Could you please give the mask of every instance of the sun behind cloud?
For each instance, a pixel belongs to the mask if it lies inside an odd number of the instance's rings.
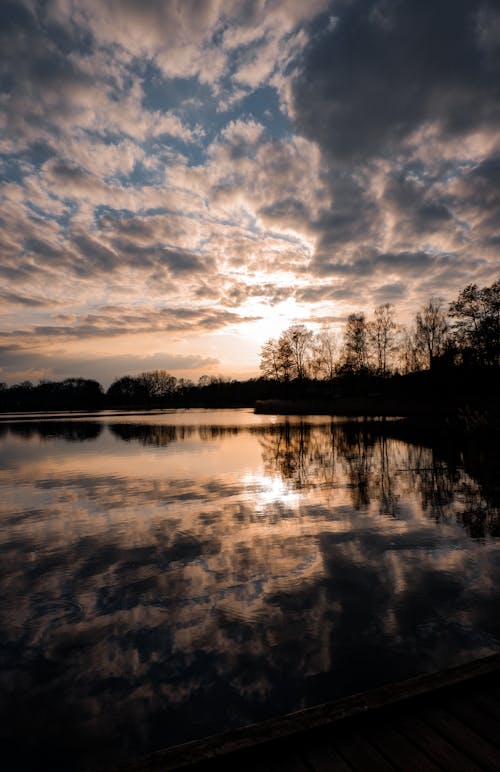
[[[490,284],[499,274],[500,50],[498,44],[499,12],[494,2],[438,0],[430,5],[377,0],[247,3],[240,0],[187,2],[68,0],[16,0],[3,4],[0,38],[3,62],[1,139],[1,380],[89,374],[106,383],[116,375],[141,371],[149,361],[185,377],[206,371],[228,375],[257,374],[260,345],[293,322],[340,324],[349,312],[393,301],[403,321],[433,294],[451,300],[466,283]]]

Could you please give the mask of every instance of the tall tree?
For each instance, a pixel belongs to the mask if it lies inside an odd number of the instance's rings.
[[[352,313],[347,318],[344,329],[343,350],[344,366],[351,370],[358,371],[368,367],[368,330],[365,315],[362,313]]]
[[[264,345],[261,350],[260,370],[265,378],[286,382],[290,381],[294,373],[294,363],[292,351],[288,340],[283,333],[279,340],[269,339]]]
[[[394,318],[395,313],[393,304],[389,303],[379,305],[375,308],[373,321],[369,323],[368,328],[369,339],[374,356],[375,367],[377,372],[382,375],[386,375],[390,368],[390,359],[396,348],[397,329],[397,325]]]
[[[263,346],[261,350],[260,367],[261,372],[264,378],[271,380],[280,380],[280,365],[278,345],[276,339],[268,339]]]
[[[490,365],[500,365],[500,280],[496,280],[491,286],[480,289],[476,284],[470,284],[461,291],[456,301],[450,303],[449,314],[454,320],[452,324],[452,330],[454,341],[462,353],[463,358],[478,363]]]
[[[313,333],[302,324],[293,325],[283,332],[279,342],[280,346],[284,349],[288,349],[291,356],[293,376],[302,381],[308,374],[308,366],[313,340]]]
[[[169,396],[176,390],[177,379],[166,371],[162,369],[151,371],[147,371],[140,374],[137,379],[144,390],[148,399],[160,399]]]
[[[402,372],[406,374],[412,372],[421,370],[424,366],[423,355],[417,339],[416,327],[401,327],[399,333],[399,362]]]
[[[139,404],[147,400],[147,394],[143,384],[140,383],[137,377],[125,375],[115,380],[108,389],[107,394],[108,398],[115,404]]]
[[[324,326],[314,337],[312,346],[311,369],[314,377],[330,381],[334,379],[336,373],[337,363],[337,341],[335,335],[328,326]]]
[[[424,358],[425,366],[431,369],[433,368],[436,358],[442,355],[445,351],[448,335],[448,325],[445,313],[442,308],[442,301],[438,298],[431,298],[427,304],[416,316],[416,337],[417,347],[421,352]]]
[[[280,380],[287,382],[291,380],[295,376],[293,354],[289,342],[283,334],[278,341],[278,361],[280,376]]]

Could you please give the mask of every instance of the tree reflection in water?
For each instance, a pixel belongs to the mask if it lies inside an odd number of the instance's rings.
[[[333,485],[335,481],[335,435],[334,426],[317,428],[305,422],[301,422],[297,425],[286,424],[275,427],[272,431],[264,433],[259,439],[262,449],[262,455],[265,469],[267,473],[272,474],[278,473],[297,490],[320,486]]]
[[[260,437],[264,465],[268,474],[278,474],[297,491],[323,487],[337,487],[345,481],[351,493],[351,504],[355,510],[368,509],[375,502],[380,514],[398,518],[401,490],[412,491],[419,496],[422,508],[436,523],[452,521],[460,522],[471,537],[499,536],[500,530],[500,470],[497,460],[495,440],[487,437],[457,440],[447,444],[430,437],[428,446],[422,444],[422,435],[418,437],[418,444],[411,444],[409,435],[403,441],[391,435],[392,423],[359,422],[342,424],[336,423],[319,427],[304,422],[297,425],[284,424]]]
[[[295,490],[330,489],[346,484],[351,494],[351,504],[357,511],[375,504],[379,514],[397,518],[400,514],[400,499],[402,490],[418,495],[423,509],[436,523],[458,521],[472,538],[500,535],[500,469],[495,438],[487,435],[454,437],[449,441],[430,435],[425,437],[420,430],[414,437],[410,428],[399,422],[360,421],[341,423],[333,421],[321,425],[304,422],[245,427],[212,424],[198,425],[180,425],[114,422],[108,426],[112,435],[121,440],[159,448],[194,438],[203,442],[222,440],[243,433],[259,436],[265,473],[279,476]],[[71,420],[42,420],[0,424],[0,438],[10,434],[28,440],[37,437],[46,441],[58,439],[76,443],[99,438],[104,426],[97,421]]]
[[[95,769],[97,756],[110,764],[168,744],[265,718],[410,675],[490,652],[500,639],[497,609],[500,566],[494,536],[499,536],[499,472],[495,443],[485,437],[464,441],[415,436],[404,423],[287,421],[251,426],[189,425],[129,420],[9,423],[0,438],[0,597],[1,711],[13,745],[35,769],[41,752],[49,753],[52,769],[67,769],[67,753],[84,769]]]
[[[96,421],[81,421],[77,420],[69,421],[60,421],[43,420],[34,422],[12,422],[8,423],[3,426],[0,423],[0,429],[4,428],[5,433],[9,432],[14,435],[26,439],[37,437],[43,440],[63,439],[69,442],[82,442],[88,440],[94,440],[98,438],[102,431],[102,424]]]

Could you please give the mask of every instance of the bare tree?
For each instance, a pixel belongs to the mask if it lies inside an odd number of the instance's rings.
[[[284,331],[279,341],[280,348],[284,351],[288,350],[291,357],[293,375],[301,381],[308,375],[308,365],[313,339],[313,333],[305,327],[305,325],[299,325],[293,325]]]
[[[286,382],[291,380],[295,373],[293,352],[287,338],[284,333],[279,340],[269,339],[264,345],[261,351],[260,369],[265,378]]]
[[[264,377],[286,382],[294,378],[303,379],[308,375],[313,339],[313,333],[303,325],[293,325],[284,331],[278,340],[270,339],[265,343],[261,350],[260,369]]]
[[[348,316],[344,329],[343,354],[344,364],[347,368],[356,371],[366,368],[368,364],[368,330],[365,315],[362,313],[353,313]]]
[[[423,369],[423,357],[417,341],[416,331],[415,327],[401,327],[399,334],[400,341],[399,348],[399,359],[401,370],[405,374]]]
[[[151,399],[163,398],[171,394],[175,391],[177,383],[177,379],[165,370],[160,369],[152,371],[147,371],[140,374],[137,378],[139,384],[145,391],[148,398]]]
[[[338,347],[335,335],[328,326],[324,326],[314,337],[312,347],[311,369],[314,377],[330,381],[334,379],[337,365],[337,351]]]
[[[420,350],[424,357],[425,366],[432,369],[436,358],[444,353],[448,335],[448,326],[445,314],[442,309],[442,301],[438,298],[431,298],[425,307],[416,316],[416,340],[418,349]]]
[[[268,339],[261,349],[260,369],[264,377],[271,380],[280,380],[280,361],[278,345],[277,341],[274,339]]]
[[[368,335],[370,344],[374,354],[375,367],[377,372],[382,375],[386,375],[391,367],[389,365],[391,356],[396,351],[397,335],[397,325],[394,319],[395,312],[394,307],[391,303],[384,303],[375,308],[373,321],[368,324]]]

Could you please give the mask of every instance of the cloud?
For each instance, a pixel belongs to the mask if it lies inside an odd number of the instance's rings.
[[[316,216],[309,215],[309,227],[317,232],[316,247],[310,266],[315,275],[336,277],[344,285],[346,275],[361,280],[383,270],[391,274],[387,287],[398,286],[403,276],[413,302],[428,287],[441,286],[441,294],[451,295],[467,275],[472,280],[490,280],[500,268],[495,239],[499,232],[496,163],[500,122],[500,84],[494,73],[500,62],[500,51],[486,27],[489,22],[494,30],[499,17],[493,3],[439,1],[424,8],[417,2],[400,3],[392,0],[355,1],[335,5],[335,24],[316,24],[289,83],[289,106],[295,130],[321,149],[323,180],[328,189],[328,205]],[[288,214],[275,205],[274,214]],[[372,288],[367,285],[365,295],[370,296]],[[383,295],[381,284],[376,293]]]
[[[294,85],[294,107],[297,126],[306,136],[317,141],[334,158],[355,159],[379,156],[399,151],[401,143],[409,142],[416,129],[430,122],[440,124],[442,137],[466,135],[480,123],[498,127],[500,120],[500,85],[495,73],[500,63],[500,50],[491,47],[485,57],[484,19],[493,11],[493,3],[440,0],[424,7],[416,1],[402,3],[377,0],[356,0],[342,5],[334,28],[316,36],[306,51],[302,70]]]
[[[0,324],[5,335],[38,333],[44,341],[116,340],[121,330],[137,335],[158,334],[162,326],[180,337],[217,331],[261,316],[271,308],[305,321],[320,316],[343,317],[358,306],[404,297],[405,313],[413,313],[431,291],[451,299],[466,282],[491,283],[500,270],[498,172],[500,141],[498,10],[493,2],[439,0],[425,8],[415,0],[334,0],[251,2],[240,0],[173,1],[30,0],[3,4],[0,10],[1,81],[1,264],[4,304]],[[130,319],[103,309],[129,307]],[[211,353],[223,343],[213,336]],[[181,306],[193,316],[181,317]]]
[[[47,304],[47,300],[42,298],[36,298],[9,292],[0,292],[0,297],[3,303],[31,307],[45,307]]]
[[[192,334],[221,329],[226,326],[255,320],[232,311],[211,307],[190,308],[185,306],[152,308],[136,308],[124,305],[120,306],[97,307],[94,313],[80,314],[63,314],[48,324],[36,324],[31,327],[17,329],[0,335],[0,339],[6,340],[11,339],[28,341],[37,339],[40,344],[44,339],[59,338],[66,339],[105,338],[158,332],[187,333]]]
[[[239,119],[230,122],[221,133],[221,139],[232,147],[232,155],[236,158],[240,155],[244,155],[250,148],[255,147],[262,136],[265,127],[260,123],[252,119],[248,120],[243,120]]]
[[[193,374],[195,375],[202,371],[211,371],[219,365],[218,358],[195,354],[180,354],[161,352],[145,355],[135,354],[112,354],[105,356],[91,356],[54,353],[48,354],[29,347],[1,345],[0,349],[1,361],[0,378],[12,383],[28,379],[35,381],[41,378],[60,380],[68,377],[79,376],[93,379],[97,378],[106,387],[116,378],[126,374],[135,375],[148,370],[165,369],[177,376]]]
[[[247,716],[255,712],[255,706],[289,695],[290,671],[296,680],[288,710],[300,707],[301,695],[317,681],[320,696],[376,687],[389,674],[404,678],[417,667],[437,669],[450,664],[450,652],[468,659],[486,654],[498,639],[498,623],[487,588],[499,586],[497,551],[483,548],[480,568],[458,525],[467,518],[464,486],[470,502],[479,509],[485,486],[431,449],[416,449],[392,440],[368,442],[337,427],[314,427],[297,435],[290,426],[245,433],[245,478],[241,480],[241,455],[234,451],[242,436],[218,433],[216,447],[209,427],[178,427],[120,423],[110,418],[113,441],[109,452],[85,452],[61,441],[64,426],[38,425],[37,434],[45,440],[40,448],[33,440],[29,467],[26,450],[2,458],[9,483],[38,504],[30,509],[20,504],[1,513],[6,526],[0,534],[4,573],[1,624],[7,641],[4,698],[16,695],[12,724],[18,737],[24,736],[27,715],[37,716],[41,689],[57,721],[31,720],[31,747],[61,746],[60,722],[70,717],[69,728],[83,725],[86,733],[70,735],[83,755],[90,739],[110,737],[118,716],[101,706],[116,703],[120,725],[134,727],[146,701],[150,726],[160,726],[152,740],[178,742],[177,727],[161,721],[167,697],[182,715],[205,721],[207,692],[222,694],[223,710],[209,717],[224,724],[228,703]],[[183,461],[194,441],[213,455],[226,449],[224,479],[208,470],[195,481]],[[99,435],[98,425],[86,432],[73,423],[65,427],[68,440]],[[12,439],[28,448],[30,426],[11,424]],[[361,443],[366,463],[357,470],[350,459],[353,441]],[[50,653],[52,679],[38,665]],[[314,482],[316,500],[312,506],[304,483]],[[42,597],[45,601],[33,619],[32,597]],[[76,578],[61,598],[61,582],[69,576]],[[108,448],[110,436],[105,427],[100,436]],[[425,604],[420,599],[434,596],[437,603]]]

